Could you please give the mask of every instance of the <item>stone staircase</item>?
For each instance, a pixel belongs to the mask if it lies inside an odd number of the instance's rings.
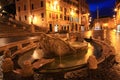
[[[27,25],[17,22],[14,22],[4,19],[0,19],[0,33],[26,33],[30,32],[30,25],[29,25],[25,24]]]

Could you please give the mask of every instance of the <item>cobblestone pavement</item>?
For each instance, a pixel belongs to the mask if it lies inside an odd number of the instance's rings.
[[[67,79],[68,80],[120,80],[120,63],[116,63],[118,62],[114,61],[114,58],[113,60],[109,62],[109,61],[111,58],[108,59],[104,61],[106,62],[102,62],[99,66],[97,70],[89,71],[91,70],[85,70],[84,73],[86,73],[82,76],[81,77],[81,72],[79,70],[71,72],[69,72]],[[74,72],[74,76],[73,74]]]

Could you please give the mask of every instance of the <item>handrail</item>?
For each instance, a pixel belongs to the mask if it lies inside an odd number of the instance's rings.
[[[15,42],[10,43],[4,46],[0,47],[0,53],[4,53],[4,52],[9,50],[9,51],[13,53],[10,54],[13,54],[17,52],[18,50],[24,50],[26,48],[27,50],[27,46],[28,47],[31,46],[32,47],[31,48],[28,49],[31,49],[33,47],[36,47],[37,46],[37,42],[39,42],[39,39],[35,38],[37,39],[28,39]],[[13,52],[11,50],[11,48],[15,48],[14,47],[18,48]],[[22,46],[25,44],[28,44],[26,46]],[[30,45],[35,45],[33,46]],[[21,51],[21,52],[22,52],[23,51]]]

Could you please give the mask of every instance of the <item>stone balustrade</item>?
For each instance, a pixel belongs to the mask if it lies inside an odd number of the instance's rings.
[[[23,52],[31,49],[36,47],[38,42],[39,42],[39,39],[29,39],[31,40],[28,39],[26,40],[19,41],[11,43],[10,43],[4,46],[0,47],[0,54],[4,54],[4,52],[9,51],[11,52],[11,55],[20,53],[20,51]]]

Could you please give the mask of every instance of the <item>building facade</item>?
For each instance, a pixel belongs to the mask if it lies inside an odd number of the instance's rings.
[[[115,25],[117,31],[120,31],[120,0],[116,0],[115,9],[114,8],[115,13],[113,17],[114,17],[114,21]]]
[[[120,24],[120,0],[117,0],[116,5],[116,6],[115,10],[114,10],[116,14],[115,13],[116,25]]]
[[[99,20],[97,19],[94,20],[94,26],[99,22],[101,28],[104,29],[111,29],[115,28],[114,18],[110,17],[106,17],[104,18],[99,18]]]
[[[81,25],[83,25],[85,29],[88,29],[89,24],[88,20],[89,14],[88,16],[89,12],[88,6],[85,1],[86,0],[17,0],[15,1],[16,5],[16,19],[23,22],[30,24],[32,24],[42,27],[46,28],[49,32],[58,32],[62,31],[75,32],[79,32],[81,29]]]

